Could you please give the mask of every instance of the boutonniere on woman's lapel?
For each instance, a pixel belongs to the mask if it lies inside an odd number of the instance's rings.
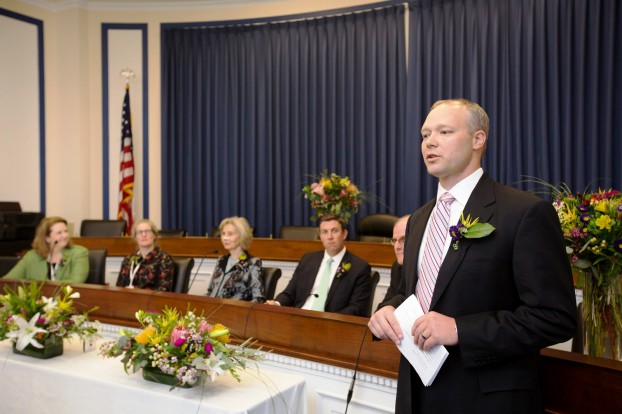
[[[64,257],[62,257],[59,263],[59,267],[63,267],[65,264],[66,266],[66,264],[68,260]]]
[[[472,220],[470,214],[465,218],[462,212],[461,218],[458,224],[449,228],[449,232],[452,239],[452,246],[454,250],[458,250],[459,246],[459,241],[463,238],[480,238],[490,235],[495,229],[495,227],[488,223],[479,223],[479,217]]]
[[[338,279],[342,277],[344,275],[349,271],[351,267],[351,263],[346,262],[342,262],[338,269],[337,270],[335,276]]]
[[[135,266],[141,263],[143,258],[141,257],[143,256],[138,253],[133,255],[132,255],[129,260],[130,264]]]
[[[238,258],[238,262],[237,265],[241,268],[243,269],[249,267],[250,263],[250,262],[249,258],[247,254],[243,252],[243,254],[242,252]]]

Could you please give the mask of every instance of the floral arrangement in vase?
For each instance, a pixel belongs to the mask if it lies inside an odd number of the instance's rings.
[[[315,178],[315,182],[302,188],[302,192],[305,198],[309,200],[315,213],[310,219],[315,221],[326,214],[332,214],[342,217],[347,223],[352,215],[357,213],[360,205],[367,197],[347,176],[343,177],[334,173],[328,174],[326,170],[320,175]]]
[[[622,360],[622,195],[620,191],[599,189],[595,192],[574,192],[565,184],[554,186],[541,180],[534,180],[544,186],[552,193],[553,205],[558,215],[571,265],[584,274],[583,299],[583,315],[585,334],[585,349],[588,354],[603,357],[608,349],[614,359]]]
[[[144,379],[169,384],[173,387],[188,387],[199,385],[206,376],[214,381],[219,374],[228,373],[240,382],[238,370],[244,370],[249,362],[263,360],[262,348],[252,348],[256,341],[249,339],[238,345],[230,345],[231,337],[229,329],[221,324],[210,324],[203,315],[198,315],[189,310],[185,315],[181,315],[177,309],[166,307],[159,314],[140,310],[135,314],[143,329],[137,334],[129,330],[121,330],[119,339],[101,344],[99,353],[105,357],[123,357],[121,361],[126,372],[142,370]]]
[[[0,341],[9,338],[13,340],[14,348],[18,353],[25,353],[29,355],[36,356],[37,349],[44,349],[47,344],[53,344],[59,351],[52,355],[42,357],[48,357],[62,354],[62,340],[71,338],[74,334],[84,340],[97,336],[98,328],[87,321],[88,314],[97,308],[79,314],[74,305],[73,300],[80,297],[79,292],[75,291],[68,285],[60,285],[50,298],[41,294],[44,283],[33,282],[19,286],[16,292],[8,286],[3,287],[5,294],[0,296]]]

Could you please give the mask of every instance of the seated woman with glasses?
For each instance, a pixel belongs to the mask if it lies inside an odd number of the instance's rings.
[[[221,241],[224,247],[229,253],[218,258],[217,264],[207,291],[207,296],[257,302],[261,303],[265,302],[265,296],[262,275],[262,263],[260,259],[249,254],[247,250],[252,242],[252,232],[248,222],[245,218],[237,217],[231,217],[223,220],[219,226]]]
[[[138,288],[162,291],[172,291],[174,276],[174,267],[172,257],[155,244],[159,235],[157,228],[153,222],[147,219],[141,219],[134,224],[132,235],[136,240],[138,251],[132,255],[123,260],[116,285],[120,287]]]
[[[88,276],[89,269],[88,250],[82,246],[72,245],[68,231],[67,221],[60,217],[46,217],[38,224],[32,245],[33,249],[27,252],[24,256],[3,278],[11,279],[48,280],[64,282],[84,283]]]

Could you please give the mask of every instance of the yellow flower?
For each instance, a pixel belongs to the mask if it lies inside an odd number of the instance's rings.
[[[140,343],[141,344],[147,344],[147,343],[152,336],[156,334],[156,330],[153,326],[148,326],[139,334],[135,337],[136,342]]]
[[[594,210],[599,211],[605,213],[607,212],[607,204],[609,204],[605,201],[601,201],[601,202],[594,206]]]
[[[597,219],[596,219],[595,223],[601,230],[606,229],[610,231],[611,229],[612,219],[607,215],[603,214]]]
[[[218,340],[224,343],[229,343],[230,341],[229,329],[224,326],[221,324],[217,324],[212,327],[212,329],[209,334],[210,337]]]

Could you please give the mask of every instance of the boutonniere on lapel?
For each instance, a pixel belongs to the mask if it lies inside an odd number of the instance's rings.
[[[129,260],[130,264],[135,266],[140,264],[142,261],[142,256],[139,254],[134,254],[136,255],[132,255]]]
[[[338,269],[337,270],[335,276],[335,278],[339,279],[349,271],[351,267],[351,263],[346,262],[342,262]]]
[[[238,258],[238,266],[243,269],[248,267],[250,266],[250,262],[249,258],[247,254],[243,252],[240,255]]]
[[[62,257],[59,263],[58,262],[59,266],[59,267],[63,267],[67,263],[67,259],[64,257]]]
[[[472,220],[470,214],[465,218],[462,212],[461,218],[458,224],[449,228],[449,232],[452,239],[452,246],[454,250],[458,250],[460,240],[463,238],[480,238],[485,237],[492,233],[495,229],[495,227],[488,223],[479,223],[479,217]]]

